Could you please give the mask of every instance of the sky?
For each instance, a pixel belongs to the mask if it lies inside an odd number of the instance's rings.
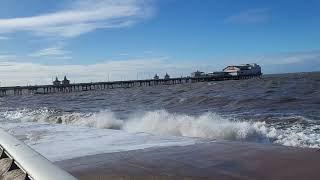
[[[57,76],[61,79],[65,75],[73,82],[82,82],[152,78],[156,73],[162,77],[167,71],[173,77],[189,75],[192,71],[199,70],[207,72],[219,71],[228,65],[235,65],[245,63],[257,63],[261,65],[264,74],[278,73],[320,71],[320,1],[316,0],[188,0],[48,0],[30,0],[26,1],[16,0],[0,0],[0,86],[48,84]]]

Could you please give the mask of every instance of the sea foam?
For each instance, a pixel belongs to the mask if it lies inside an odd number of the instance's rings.
[[[196,138],[207,140],[220,140],[243,141],[265,143],[274,143],[288,146],[320,148],[320,135],[314,132],[320,127],[318,125],[314,125],[308,129],[298,125],[293,125],[284,129],[265,122],[241,121],[234,118],[223,117],[215,113],[210,112],[197,116],[193,116],[185,114],[171,113],[165,110],[159,110],[143,112],[131,114],[125,119],[118,118],[114,112],[107,110],[95,113],[64,113],[60,114],[46,109],[36,110],[37,111],[24,109],[19,111],[9,112],[5,114],[5,119],[20,120],[24,122],[42,122],[63,124],[68,125],[92,127],[102,129],[112,129],[135,133],[140,132],[163,136],[178,136]]]

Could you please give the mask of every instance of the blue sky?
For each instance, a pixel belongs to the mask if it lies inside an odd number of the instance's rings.
[[[3,85],[50,83],[52,77],[67,75],[74,81],[93,81],[131,79],[152,77],[156,73],[162,75],[168,72],[174,76],[188,75],[191,71],[198,69],[205,71],[219,70],[225,66],[231,64],[250,63],[255,62],[261,64],[265,73],[277,73],[320,70],[320,1],[316,0],[284,0],[280,1],[272,0],[238,0],[129,0],[48,0],[44,1],[34,0],[23,1],[17,0],[1,0],[0,5],[0,80]]]

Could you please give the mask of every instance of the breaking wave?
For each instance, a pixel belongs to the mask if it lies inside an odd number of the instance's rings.
[[[137,113],[129,115],[127,119],[119,119],[114,112],[106,110],[96,113],[64,113],[46,109],[32,110],[24,109],[16,111],[8,111],[1,114],[0,118],[10,122],[36,122],[53,123],[109,129],[113,129],[122,130],[130,132],[142,132],[164,136],[181,136],[205,139],[208,140],[221,140],[244,141],[264,143],[274,143],[289,146],[316,148],[320,148],[320,134],[318,133],[320,126],[316,125],[306,128],[301,125],[297,124],[284,128],[278,128],[277,126],[263,122],[240,121],[232,118],[223,117],[215,113],[205,113],[199,116],[193,116],[182,114],[170,113],[164,110],[160,110]]]

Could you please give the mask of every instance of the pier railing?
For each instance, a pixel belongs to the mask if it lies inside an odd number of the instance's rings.
[[[37,180],[77,180],[74,177],[61,169],[57,167],[48,160],[25,144],[1,129],[0,130],[0,148],[1,152],[0,159],[0,179],[14,179]]]
[[[67,85],[47,85],[25,86],[1,87],[0,88],[0,96],[12,95],[33,94],[44,94],[64,92],[72,92],[83,91],[98,90],[120,88],[127,88],[143,86],[171,85],[178,84],[191,83],[211,81],[237,80],[243,79],[247,79],[259,77],[262,75],[251,75],[249,76],[227,76],[219,77],[215,76],[193,77],[187,77],[164,79],[157,79],[135,80],[122,81],[102,82],[80,83],[71,84]]]

